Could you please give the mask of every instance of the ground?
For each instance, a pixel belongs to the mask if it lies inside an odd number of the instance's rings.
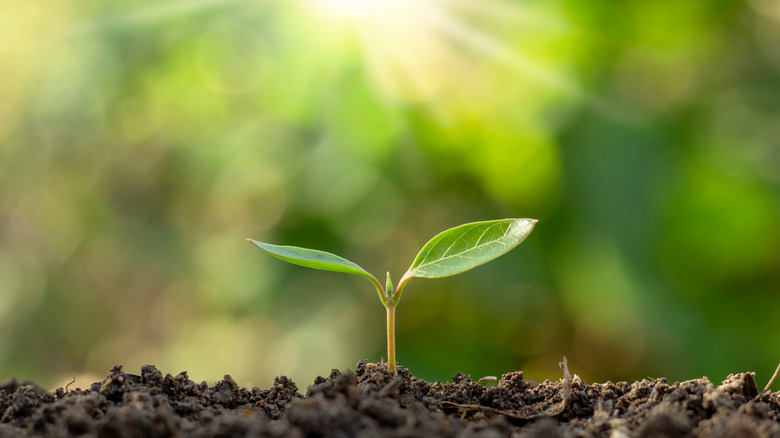
[[[139,375],[124,372],[121,366],[114,367],[103,381],[92,384],[89,389],[65,391],[62,387],[50,392],[32,383],[13,380],[0,386],[0,436],[89,437],[474,437],[773,437],[780,437],[780,392],[758,392],[752,373],[733,374],[717,387],[705,378],[670,384],[665,379],[645,380],[632,383],[584,383],[577,377],[571,378],[564,362],[562,380],[535,384],[525,379],[522,372],[507,373],[496,382],[473,381],[469,376],[457,373],[452,382],[428,382],[416,378],[406,369],[400,367],[396,375],[387,371],[386,365],[362,362],[351,372],[332,371],[327,378],[319,377],[303,393],[292,380],[280,376],[269,389],[239,387],[229,375],[212,386],[191,381],[185,372],[165,376],[153,366],[143,366]]]

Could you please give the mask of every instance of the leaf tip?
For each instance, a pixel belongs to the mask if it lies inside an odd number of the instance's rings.
[[[538,219],[528,218],[521,219],[514,219],[511,228],[513,232],[518,232],[522,233],[526,235],[530,234],[533,230],[538,222]]]
[[[538,221],[537,219],[529,218],[530,222],[530,226],[528,228],[527,234],[529,234],[534,230],[536,225],[537,225]]]

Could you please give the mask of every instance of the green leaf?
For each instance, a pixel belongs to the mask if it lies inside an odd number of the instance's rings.
[[[323,251],[292,246],[283,246],[260,242],[250,239],[246,239],[265,252],[272,256],[290,263],[306,267],[323,270],[349,273],[363,276],[370,279],[374,278],[371,274],[356,264],[339,256]]]
[[[506,253],[521,243],[532,231],[537,221],[533,219],[504,219],[498,220],[470,223],[447,230],[437,235],[427,243],[421,250],[405,275],[404,279],[416,277],[425,278],[439,278],[458,274],[488,262]]]
[[[350,261],[336,255],[323,251],[292,246],[283,246],[260,242],[250,239],[246,239],[251,243],[270,255],[286,262],[315,269],[330,271],[341,272],[358,275],[368,279],[377,288],[380,293],[380,299],[385,302],[384,293],[381,285],[375,277],[358,265]]]

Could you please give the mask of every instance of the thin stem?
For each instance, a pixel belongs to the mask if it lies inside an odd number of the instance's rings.
[[[770,388],[772,384],[780,372],[780,363],[777,368],[767,384],[763,390],[763,392],[768,391]]]
[[[395,359],[395,305],[386,306],[387,314],[387,338],[388,360],[388,369],[391,373],[395,373],[396,360]]]

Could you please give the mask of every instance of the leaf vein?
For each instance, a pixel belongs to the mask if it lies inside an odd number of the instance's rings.
[[[464,253],[472,252],[476,250],[490,245],[495,243],[499,243],[506,248],[507,243],[500,240],[506,237],[514,227],[508,227],[500,238],[483,244],[479,243],[473,247],[467,249],[461,252],[450,255],[446,254],[463,235],[459,236],[453,243],[449,245],[447,249],[441,258],[426,263],[422,263],[416,267],[416,271],[424,271],[425,267],[435,264],[441,265],[444,260],[452,259],[459,256],[464,257]],[[498,225],[501,224],[492,224],[488,229]],[[524,230],[529,227],[525,226]]]

